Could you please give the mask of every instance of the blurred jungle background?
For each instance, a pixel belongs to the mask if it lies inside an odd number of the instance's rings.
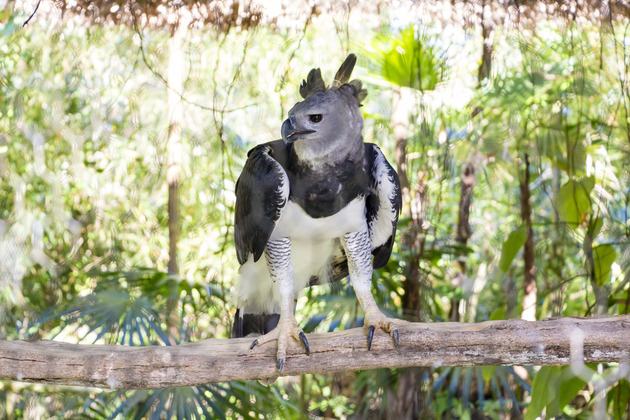
[[[85,344],[168,345],[229,335],[234,310],[229,297],[238,269],[233,242],[234,187],[249,148],[278,137],[288,109],[299,99],[298,85],[312,67],[320,67],[327,81],[350,51],[360,57],[354,75],[367,85],[369,93],[363,109],[366,141],[378,143],[398,171],[404,191],[404,207],[393,255],[387,267],[374,274],[373,288],[378,302],[387,313],[413,321],[434,322],[627,314],[630,306],[630,4],[625,1],[433,0],[424,2],[371,0],[285,1],[194,0],[0,1],[0,339],[48,339]],[[0,418],[188,419],[231,418],[460,418],[464,419],[553,418],[629,418],[629,385],[617,364],[590,365],[590,376],[574,377],[569,367],[494,367],[390,369],[282,378],[267,387],[255,382],[234,382],[199,387],[142,391],[118,391],[0,382]],[[362,326],[362,313],[346,280],[340,286],[310,289],[298,302],[297,317],[306,332],[323,332]]]

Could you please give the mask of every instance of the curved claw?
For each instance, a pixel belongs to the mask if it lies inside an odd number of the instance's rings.
[[[300,331],[299,336],[300,339],[305,348],[307,356],[308,355],[310,355],[310,349],[309,344],[304,333],[305,332]]]
[[[368,334],[368,351],[371,350],[371,347],[374,333],[375,329],[374,325],[370,325],[369,327]]]
[[[394,329],[393,331],[393,335],[394,343],[395,347],[398,347],[399,343],[399,333],[397,329]]]
[[[250,350],[254,348],[258,343],[258,341],[256,338],[252,343],[250,347]]]
[[[277,362],[277,368],[279,373],[281,373],[284,365],[284,359],[280,358]]]

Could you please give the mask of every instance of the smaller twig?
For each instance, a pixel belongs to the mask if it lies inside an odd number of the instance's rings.
[[[142,61],[149,70],[166,88],[174,93],[184,102],[204,110],[214,112],[229,113],[245,109],[257,105],[257,103],[252,103],[237,107],[231,108],[225,108],[220,110],[213,107],[206,106],[191,100],[184,96],[183,93],[178,91],[171,86],[169,84],[165,77],[156,70],[154,66],[150,63],[146,55],[144,45],[144,37],[135,17],[135,13],[133,13],[134,28],[140,40],[139,49],[141,53]]]
[[[26,26],[29,22],[34,16],[38,9],[41,2],[41,0],[38,0],[38,2],[35,9],[28,19],[23,23],[22,27]]]

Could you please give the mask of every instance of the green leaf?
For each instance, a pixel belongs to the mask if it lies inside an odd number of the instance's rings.
[[[603,219],[600,217],[596,217],[589,222],[589,229],[588,229],[591,238],[594,238],[600,233],[603,226]]]
[[[612,271],[611,266],[615,261],[617,256],[615,249],[610,245],[600,245],[593,248],[594,274],[595,281],[598,286],[603,286],[609,279]]]
[[[546,418],[552,418],[561,414],[564,408],[578,393],[587,383],[583,380],[574,376],[569,366],[560,367],[558,366],[543,366],[535,376],[532,385],[531,401],[527,409],[524,419],[529,420],[536,419],[546,408]]]
[[[509,234],[507,239],[503,244],[500,262],[500,267],[503,272],[507,272],[513,260],[518,252],[523,246],[527,237],[527,227],[524,225],[517,228]]]
[[[555,366],[543,366],[536,374],[532,383],[531,400],[524,417],[524,420],[535,420],[542,412],[547,405],[556,398],[557,388],[560,375],[560,368]]]
[[[562,414],[564,407],[571,402],[571,401],[586,384],[586,382],[580,378],[574,376],[569,366],[560,367],[561,373],[561,379],[558,390],[558,398],[552,401],[548,406],[546,413],[548,418],[550,418]]]
[[[492,312],[489,317],[489,320],[503,320],[507,319],[505,311],[505,308],[502,306]]]
[[[629,402],[628,395],[630,395],[630,387],[628,382],[626,379],[622,379],[617,385],[610,390],[607,395],[609,408],[612,405],[610,413],[615,420],[620,420],[624,418],[627,411]]]
[[[595,184],[595,180],[594,176],[590,176],[590,177],[583,178],[580,182],[580,183],[588,193],[594,188]]]
[[[399,86],[407,87],[422,91],[433,90],[439,81],[441,73],[440,68],[441,63],[424,37],[416,32],[414,26],[410,25],[396,36],[390,39],[386,50],[383,54],[381,60],[381,74],[388,81]]]
[[[557,200],[558,211],[561,218],[566,222],[573,227],[581,225],[592,211],[591,206],[590,193],[594,186],[594,177],[589,177],[578,181],[570,180],[561,187],[558,193]]]
[[[21,26],[19,22],[17,22],[16,16],[11,16],[8,20],[6,24],[0,26],[0,35],[7,37],[13,34]],[[6,9],[0,16],[0,21],[5,19],[8,13],[10,13]]]
[[[481,369],[482,371],[482,375],[485,382],[489,382],[491,377],[493,376],[497,368],[497,366],[482,366]]]

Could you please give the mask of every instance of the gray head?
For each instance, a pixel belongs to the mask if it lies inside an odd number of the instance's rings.
[[[319,69],[313,69],[300,87],[300,93],[304,100],[294,105],[289,112],[289,118],[282,124],[282,137],[285,142],[292,143],[299,160],[314,165],[346,159],[348,156],[363,150],[363,141],[361,133],[363,126],[363,119],[359,109],[361,101],[367,94],[358,80],[348,81],[356,61],[356,56],[350,54],[346,59],[335,76],[335,80],[330,88],[326,88]]]

